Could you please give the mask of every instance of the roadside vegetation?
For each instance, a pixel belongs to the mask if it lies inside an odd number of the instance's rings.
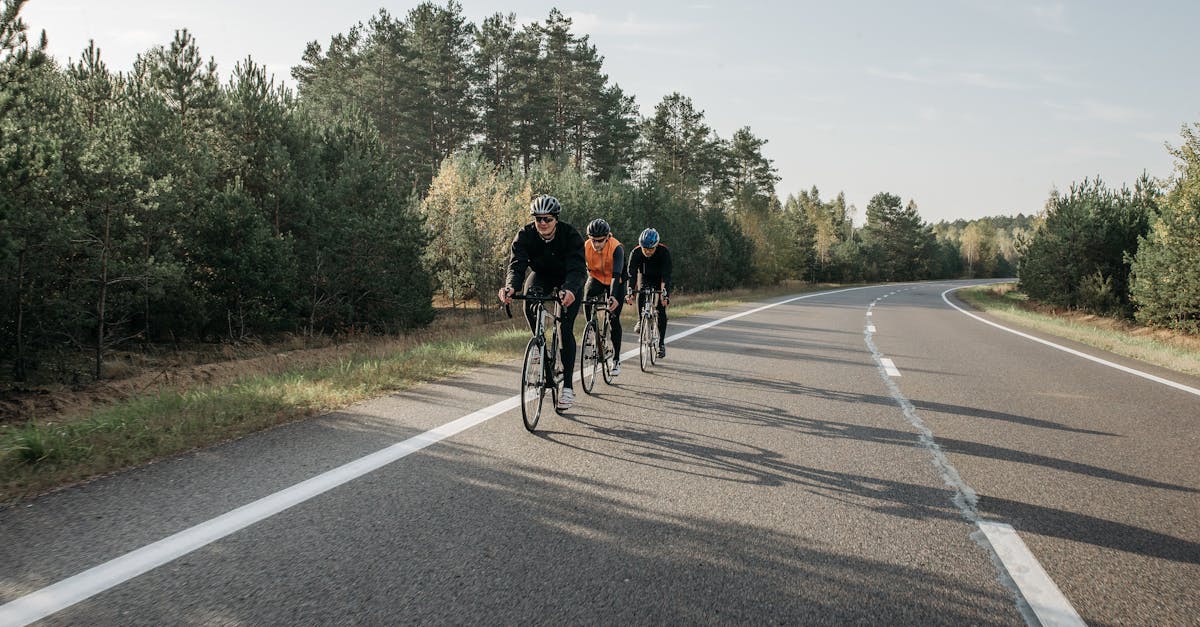
[[[964,289],[956,292],[964,301],[998,319],[1041,332],[1075,341],[1120,355],[1200,378],[1200,337],[1168,329],[1137,324],[1129,320],[1032,302],[1026,294],[1016,290],[1016,283],[1003,283]]]

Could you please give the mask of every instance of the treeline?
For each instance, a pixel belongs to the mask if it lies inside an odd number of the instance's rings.
[[[279,332],[327,333],[342,330],[393,330],[425,324],[432,318],[431,283],[419,269],[424,246],[421,220],[371,120],[355,112],[314,111],[268,77],[250,58],[235,67],[227,84],[220,85],[214,64],[204,61],[190,33],[180,30],[172,42],[140,54],[129,73],[110,73],[93,45],[63,68],[44,55],[44,43],[30,42],[16,13],[24,0],[7,0],[0,16],[0,226],[0,357],[19,381],[34,371],[69,380],[79,376],[79,354],[92,354],[90,374],[99,379],[105,352],[120,344],[245,338]]]
[[[655,226],[676,252],[676,284],[683,290],[708,290],[792,280],[844,282],[1011,275],[1037,238],[1032,218],[994,218],[929,225],[920,218],[916,203],[882,191],[869,201],[861,229],[843,195],[823,199],[816,187],[778,199],[776,169],[749,126],[722,138],[687,95],[669,94],[643,119],[634,100],[603,73],[603,58],[557,9],[543,21],[519,26],[512,15],[496,14],[476,26],[464,18],[460,4],[423,3],[399,19],[383,11],[322,45],[312,41],[292,72],[299,90],[283,88],[248,56],[223,85],[187,30],[140,55],[129,73],[109,72],[94,44],[64,66],[44,55],[44,42],[30,41],[17,13],[26,0],[5,0],[0,22],[0,361],[15,378],[79,377],[78,355],[90,354],[89,376],[100,378],[105,354],[118,345],[237,340],[283,333],[386,332],[428,324],[436,291],[456,302],[483,302],[499,285],[509,239],[523,222],[530,197],[549,192],[563,200],[566,221],[579,225],[604,216],[628,245],[645,226]],[[1140,234],[1169,248],[1186,227]],[[1117,281],[1117,266],[1080,267],[1081,275]]]
[[[1105,315],[1135,318],[1143,323],[1200,334],[1200,123],[1182,129],[1182,145],[1171,150],[1177,161],[1175,174],[1167,181],[1155,181],[1143,174],[1132,187],[1111,188],[1098,178],[1073,184],[1065,193],[1052,193],[1041,223],[1029,241],[1020,268],[1020,286],[1031,298],[1054,305],[1086,310]]]

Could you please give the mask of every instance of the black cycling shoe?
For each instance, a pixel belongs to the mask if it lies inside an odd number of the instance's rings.
[[[658,353],[657,357],[661,359],[661,358],[665,358],[666,352],[665,348],[665,344],[660,344],[658,349]]]

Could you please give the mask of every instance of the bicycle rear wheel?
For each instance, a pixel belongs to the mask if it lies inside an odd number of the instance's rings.
[[[602,359],[600,352],[599,335],[595,321],[591,320],[585,326],[580,347],[580,360],[581,382],[585,393],[592,394],[595,382]]]
[[[528,431],[533,432],[539,420],[546,391],[544,372],[545,360],[542,354],[542,347],[535,337],[529,341],[525,353],[522,370],[521,383],[521,402],[523,422]]]
[[[651,329],[653,322],[650,317],[643,318],[639,337],[639,364],[642,371],[646,372],[653,363],[653,352],[656,348],[651,345],[653,333]]]

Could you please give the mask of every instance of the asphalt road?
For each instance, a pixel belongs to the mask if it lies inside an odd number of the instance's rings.
[[[1018,624],[1037,621],[1034,596],[1019,583],[1030,564],[1004,562],[979,521],[1011,526],[1068,608],[1089,624],[1200,625],[1200,434],[1200,397],[994,328],[951,308],[941,294],[960,282],[859,288],[804,297],[703,328],[669,343],[667,359],[647,374],[629,359],[614,387],[598,381],[595,396],[582,395],[568,416],[545,415],[536,436],[524,431],[518,407],[491,417],[480,411],[514,396],[518,377],[516,364],[489,368],[0,509],[0,624],[44,616],[44,624],[249,624],[292,625],[439,623],[498,624]],[[400,442],[417,443],[394,460],[326,489],[300,484]],[[296,503],[216,531],[211,521],[289,489]],[[1053,342],[1200,389],[1200,382],[1052,338]],[[153,561],[146,546],[176,548],[197,527],[213,534],[179,556]],[[668,335],[678,335],[757,305],[671,322]],[[478,425],[444,432],[428,432],[466,416]]]

